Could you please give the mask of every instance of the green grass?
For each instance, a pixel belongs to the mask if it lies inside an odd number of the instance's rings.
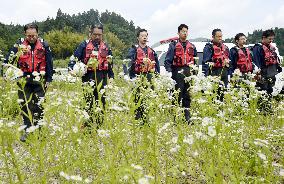
[[[148,123],[142,126],[140,121],[134,119],[134,111],[137,107],[134,103],[133,89],[137,86],[137,82],[126,81],[122,75],[116,75],[115,80],[105,90],[107,104],[105,110],[104,124],[97,130],[94,126],[91,133],[80,127],[86,120],[86,114],[84,110],[83,89],[80,79],[77,83],[53,82],[48,90],[44,104],[45,109],[44,124],[40,132],[36,130],[30,135],[27,143],[20,143],[19,138],[21,133],[18,129],[21,125],[20,111],[17,102],[16,84],[7,82],[0,78],[1,89],[0,94],[1,101],[0,124],[1,129],[0,134],[0,180],[6,183],[111,183],[235,183],[283,183],[284,146],[283,139],[284,105],[283,101],[273,101],[274,114],[265,116],[257,112],[256,104],[259,94],[251,88],[249,107],[245,107],[243,99],[245,95],[238,89],[231,89],[225,95],[225,102],[221,104],[215,101],[216,95],[212,91],[217,88],[217,84],[208,79],[199,82],[212,84],[212,88],[203,93],[199,90],[196,81],[191,93],[192,99],[191,113],[194,125],[188,126],[184,121],[181,107],[173,106],[169,95],[170,81],[162,77],[154,80],[154,91],[149,88],[142,90],[142,96],[146,105]],[[98,112],[102,107],[95,107],[93,111]]]

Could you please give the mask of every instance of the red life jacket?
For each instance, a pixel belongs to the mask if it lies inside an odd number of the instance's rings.
[[[36,41],[34,50],[32,52],[30,45],[26,39],[21,43],[27,48],[23,49],[23,53],[24,54],[20,55],[18,62],[20,69],[24,72],[31,72],[38,71],[36,72],[45,71],[46,69],[46,59],[45,54],[46,56],[46,50],[43,45],[42,40],[39,39]]]
[[[97,54],[97,56],[92,54],[92,53],[95,49],[95,48],[91,40],[86,41],[88,42],[86,48],[85,52],[85,56],[84,63],[87,65],[88,62],[91,57],[93,58],[94,56],[98,61],[99,63],[97,69],[101,71],[102,70],[108,70],[108,63],[107,58],[109,49],[108,48],[106,44],[102,41],[101,42],[99,46],[98,56]],[[88,67],[88,70],[93,71],[95,70],[92,67]]]
[[[213,53],[212,60],[214,63],[214,67],[217,68],[223,68],[225,64],[225,62],[224,64],[225,59],[229,59],[229,53],[227,48],[222,42],[221,47],[216,46],[218,45],[212,44],[213,46]]]
[[[155,59],[153,50],[149,47],[147,47],[147,53],[145,53],[143,49],[139,46],[137,47],[136,48],[136,53],[135,68],[135,72],[138,73],[147,73],[154,69],[155,69],[155,63],[152,62],[155,62]],[[144,62],[144,58],[148,58],[147,62],[145,64]]]
[[[265,65],[267,66],[275,64],[278,64],[277,55],[275,51],[276,50],[275,47],[270,44],[269,47],[263,44],[261,44],[264,51]]]
[[[186,48],[185,52],[182,43],[179,41],[178,41],[175,46],[175,54],[173,62],[173,66],[179,66],[177,67],[184,66],[189,66],[190,64],[194,64],[194,46],[188,41],[186,41]]]
[[[251,72],[253,71],[252,64],[252,58],[250,52],[248,48],[246,48],[246,53],[243,52],[243,49],[237,48],[238,52],[238,56],[237,67],[240,71],[240,72],[245,73]]]

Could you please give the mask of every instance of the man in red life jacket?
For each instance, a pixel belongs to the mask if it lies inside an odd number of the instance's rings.
[[[192,68],[191,68],[195,63],[194,64],[194,59],[197,55],[197,51],[194,45],[187,40],[188,32],[188,26],[184,24],[181,24],[178,28],[179,41],[173,41],[173,42],[169,44],[169,48],[165,59],[165,67],[167,71],[172,72],[172,79],[176,81],[175,90],[179,90],[178,99],[178,103],[182,102],[182,107],[186,108],[184,109],[185,119],[188,124],[190,123],[190,114],[189,110],[190,106],[190,96],[189,92],[190,84],[184,80],[185,78],[190,76],[192,72]]]
[[[138,45],[133,45],[130,49],[128,53],[127,58],[130,60],[128,65],[129,67],[129,74],[130,78],[139,77],[142,79],[139,82],[143,83],[139,85],[134,91],[135,99],[135,103],[138,103],[140,99],[141,88],[143,88],[148,87],[143,84],[146,83],[150,83],[152,78],[155,76],[153,75],[160,73],[160,68],[158,59],[156,54],[154,50],[148,46],[147,47],[148,37],[148,33],[146,29],[140,29],[137,33],[137,35]],[[146,117],[144,112],[145,110],[144,105],[142,100],[140,107],[136,110],[136,119],[141,119],[145,122]],[[142,81],[147,80],[147,82],[142,82]],[[152,89],[154,87],[150,85]]]
[[[229,75],[232,75],[235,69],[239,69],[243,76],[244,76],[249,73],[252,73],[253,71],[253,58],[249,48],[245,47],[246,41],[247,40],[245,35],[243,33],[239,33],[235,36],[235,40],[236,46],[230,49],[230,56],[231,62],[229,71]]]
[[[266,113],[266,109],[267,110],[271,111],[270,103],[271,99],[271,94],[273,91],[273,87],[275,84],[276,79],[275,75],[276,75],[282,71],[282,68],[281,68],[279,59],[275,51],[275,47],[271,44],[273,41],[275,37],[275,33],[271,30],[267,30],[262,33],[262,39],[261,43],[256,44],[253,48],[254,64],[259,68],[260,72],[260,81],[259,79],[256,85],[257,86],[259,90],[263,90],[267,92],[268,98],[268,103],[264,103],[265,101],[262,97],[259,101],[259,104],[260,110]]]
[[[227,86],[228,82],[229,57],[229,50],[227,46],[223,44],[222,37],[222,33],[221,29],[214,29],[212,32],[212,41],[206,44],[203,51],[203,54],[202,69],[206,77],[207,76],[209,75],[214,76],[220,76],[223,83],[223,87],[219,87],[218,90],[218,100],[224,101],[223,100],[224,95],[223,93],[224,89],[221,89]]]
[[[95,97],[96,104],[99,105],[99,101],[101,100],[103,107],[102,111],[104,110],[105,102],[105,98],[103,94],[99,100],[99,94],[98,92],[106,86],[108,78],[114,78],[114,74],[112,68],[113,65],[112,60],[112,52],[108,45],[103,40],[103,24],[93,24],[90,29],[89,39],[82,42],[77,48],[74,53],[74,55],[78,60],[82,62],[88,66],[87,73],[82,76],[82,81],[86,84],[92,85],[93,91],[92,93],[85,91],[85,99],[87,103],[87,111],[90,116],[91,123],[93,122],[93,109],[94,99]],[[103,117],[97,117],[96,120],[97,124],[101,124]],[[90,125],[88,122],[84,125],[88,126]]]
[[[26,37],[19,40],[11,50],[7,57],[5,62],[7,63],[12,60],[9,57],[12,52],[19,57],[17,63],[18,68],[20,68],[23,73],[23,77],[26,79],[24,83],[18,82],[19,89],[18,94],[20,101],[21,108],[25,127],[25,133],[21,136],[20,140],[25,142],[28,135],[26,130],[33,125],[36,126],[43,116],[43,108],[41,104],[45,95],[45,92],[49,84],[52,80],[53,69],[52,56],[51,51],[47,43],[42,39],[38,37],[38,26],[33,23],[24,26],[24,32]]]

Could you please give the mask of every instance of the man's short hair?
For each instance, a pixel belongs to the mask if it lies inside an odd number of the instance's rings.
[[[188,29],[188,26],[185,24],[180,24],[178,27],[178,33],[184,28]]]
[[[263,31],[262,36],[262,38],[266,38],[270,36],[275,36],[275,34],[273,30],[271,29]]]
[[[241,37],[246,35],[242,33],[238,33],[238,35],[237,33],[234,39],[235,42],[239,40],[240,38]]]
[[[30,24],[26,24],[24,27],[24,32],[28,31],[26,30],[29,29],[36,29],[37,33],[38,31],[38,26],[34,23],[28,23]]]
[[[97,28],[102,30],[103,32],[103,25],[101,24],[92,24],[90,28],[90,32],[93,32],[94,29]]]
[[[216,32],[222,32],[221,29],[217,28],[213,30],[212,33],[213,38],[216,34]]]
[[[146,32],[148,36],[148,33],[146,29],[141,29],[137,31],[137,37],[139,37],[141,32]]]

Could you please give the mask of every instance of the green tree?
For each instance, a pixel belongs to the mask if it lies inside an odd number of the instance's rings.
[[[70,28],[66,27],[65,26],[64,30],[55,30],[51,31],[44,35],[45,40],[48,41],[49,44],[51,48],[53,54],[55,58],[59,59],[63,59],[71,56],[75,49],[78,45],[83,40],[85,36],[84,34],[74,33],[70,31]]]

